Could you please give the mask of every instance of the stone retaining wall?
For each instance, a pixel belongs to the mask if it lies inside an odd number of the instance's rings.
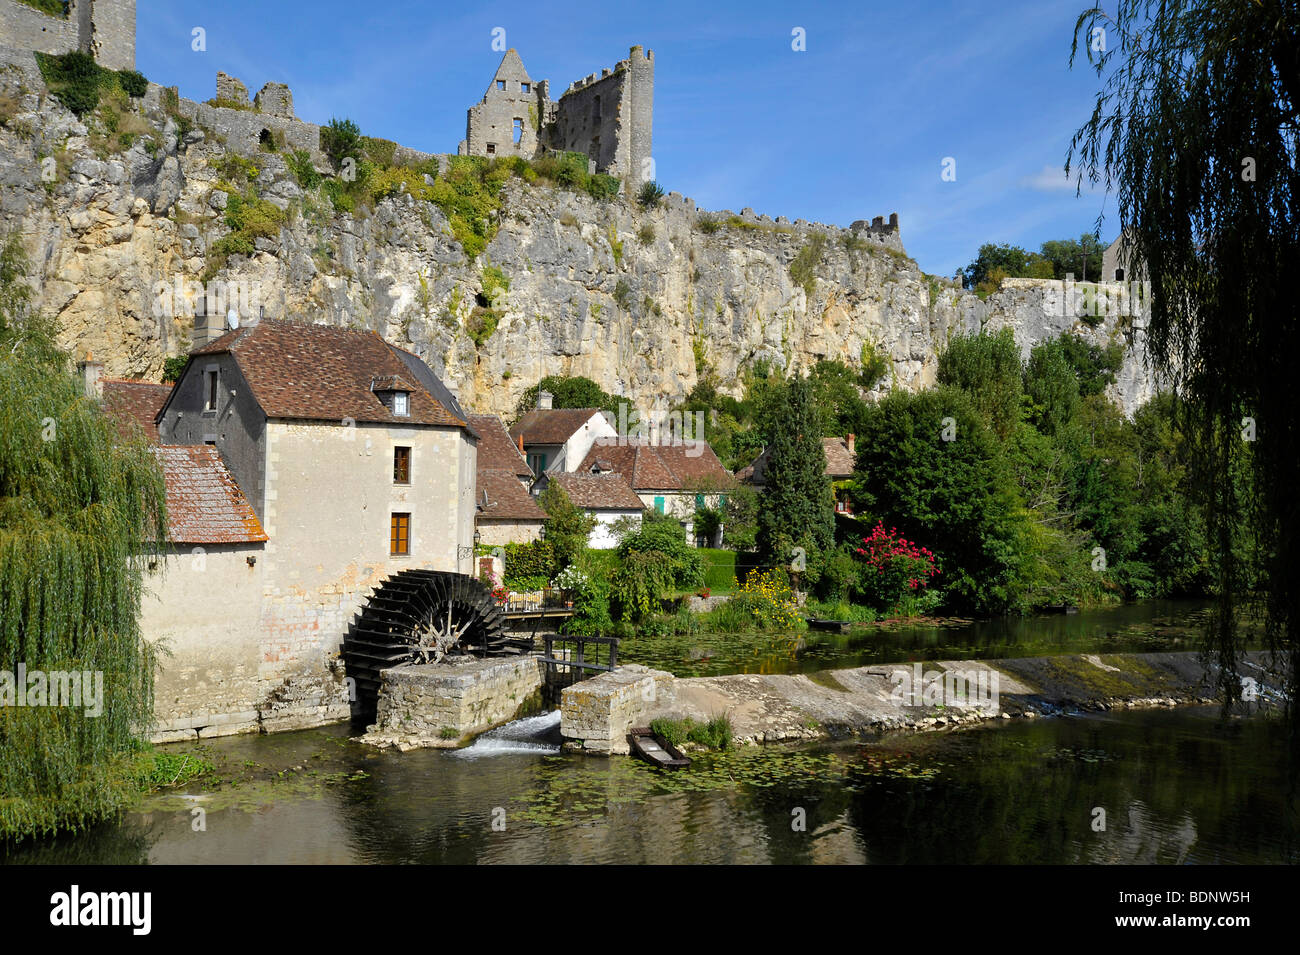
[[[402,750],[424,747],[454,748],[466,739],[523,715],[539,705],[544,672],[537,656],[486,659],[452,658],[454,662],[394,668],[382,671],[376,723],[368,728],[362,741],[383,747],[392,746]]]
[[[672,674],[638,665],[627,665],[563,689],[561,707],[561,733],[569,747],[604,755],[629,753],[626,735],[632,727],[644,725],[650,713],[673,704],[675,679]]]

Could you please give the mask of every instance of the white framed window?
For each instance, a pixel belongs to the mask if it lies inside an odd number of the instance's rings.
[[[394,415],[405,416],[409,416],[409,397],[408,392],[393,392],[393,405],[392,409]]]
[[[219,380],[219,372],[215,367],[205,370],[204,412],[217,412]]]

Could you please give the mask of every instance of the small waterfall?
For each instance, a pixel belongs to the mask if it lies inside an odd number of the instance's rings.
[[[476,759],[484,757],[511,754],[555,754],[560,752],[559,728],[561,716],[559,709],[538,715],[517,720],[492,730],[477,738],[469,747],[452,752],[452,756],[464,759]]]

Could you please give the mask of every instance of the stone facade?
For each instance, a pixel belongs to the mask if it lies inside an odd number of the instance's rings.
[[[472,574],[477,436],[460,424],[454,400],[418,390],[410,395],[410,424],[400,421],[365,384],[369,368],[386,374],[411,362],[370,334],[268,322],[238,331],[194,354],[160,412],[158,432],[163,444],[214,446],[270,539],[255,546],[181,549],[145,606],[145,637],[173,642],[173,655],[165,660],[155,712],[158,739],[293,729],[348,718],[350,698],[339,658],[342,638],[372,589],[404,568],[424,568]],[[394,555],[391,543],[391,515],[407,514],[408,552]],[[341,401],[360,401],[352,421],[327,413]],[[395,477],[396,448],[406,448],[406,481]]]
[[[363,742],[406,749],[420,747],[454,748],[466,739],[540,708],[544,669],[535,655],[501,659],[450,658],[447,662],[383,670],[375,725],[369,726]]]
[[[652,152],[654,53],[633,45],[627,59],[571,84],[557,103],[549,99],[549,81],[533,82],[515,49],[507,50],[481,102],[467,110],[467,135],[457,150],[464,155],[491,156],[512,155],[532,159],[546,150],[582,152],[588,156],[591,170],[623,178],[628,195],[636,191],[642,182],[653,178]]]
[[[135,65],[135,38],[136,0],[69,0],[67,18],[53,17],[17,0],[0,0],[0,43],[20,50],[30,50],[53,54],[61,54],[75,50],[90,53],[100,65],[110,69],[133,69]]]
[[[561,710],[561,734],[572,748],[601,755],[626,755],[630,752],[626,737],[631,727],[644,725],[649,714],[659,712],[675,702],[675,679],[672,674],[638,665],[624,665],[612,672],[603,673],[565,688],[562,693]]]

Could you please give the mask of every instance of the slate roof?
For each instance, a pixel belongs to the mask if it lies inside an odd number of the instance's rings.
[[[503,520],[519,522],[543,522],[547,515],[538,505],[511,470],[505,469],[480,468],[477,473],[477,519],[481,521],[492,521]]]
[[[823,449],[826,459],[825,475],[832,480],[841,480],[852,476],[855,466],[854,456],[848,451],[846,439],[841,437],[822,438]],[[764,474],[769,456],[770,448],[765,448],[752,463],[736,473],[736,478],[741,481],[758,485],[765,484]]]
[[[150,444],[159,444],[159,438],[155,420],[172,389],[173,385],[118,379],[102,379],[103,407],[106,414],[113,419],[120,434],[125,438],[130,437],[138,426]]]
[[[533,409],[520,418],[510,429],[510,436],[517,441],[522,434],[525,445],[556,445],[566,443],[572,435],[595,415],[601,413],[600,409],[592,408],[581,409]]]
[[[547,480],[557,482],[575,506],[588,510],[643,510],[645,505],[622,475],[616,473],[598,474],[579,472],[549,474]]]
[[[495,415],[473,414],[467,416],[468,422],[479,436],[477,456],[477,466],[480,476],[484,470],[506,470],[515,474],[517,478],[531,480],[533,476],[531,469],[506,430],[499,417]]]
[[[709,445],[703,442],[686,442],[675,444],[652,444],[644,440],[622,438],[603,443],[599,438],[579,467],[577,472],[588,473],[598,466],[603,470],[611,469],[627,477],[629,485],[638,491],[679,491],[693,489],[709,479],[721,486],[730,481],[731,475],[721,464]]]
[[[257,517],[214,447],[206,445],[173,445],[154,448],[164,472],[170,540],[178,544],[226,544],[264,541],[268,538]]]
[[[341,421],[347,417],[357,422],[466,427],[465,417],[455,400],[418,357],[389,345],[377,333],[317,324],[303,324],[274,320],[266,320],[228,332],[192,354],[199,356],[226,353],[233,355],[258,404],[269,418]],[[412,383],[408,416],[393,415],[371,388],[373,380],[395,377]]]

